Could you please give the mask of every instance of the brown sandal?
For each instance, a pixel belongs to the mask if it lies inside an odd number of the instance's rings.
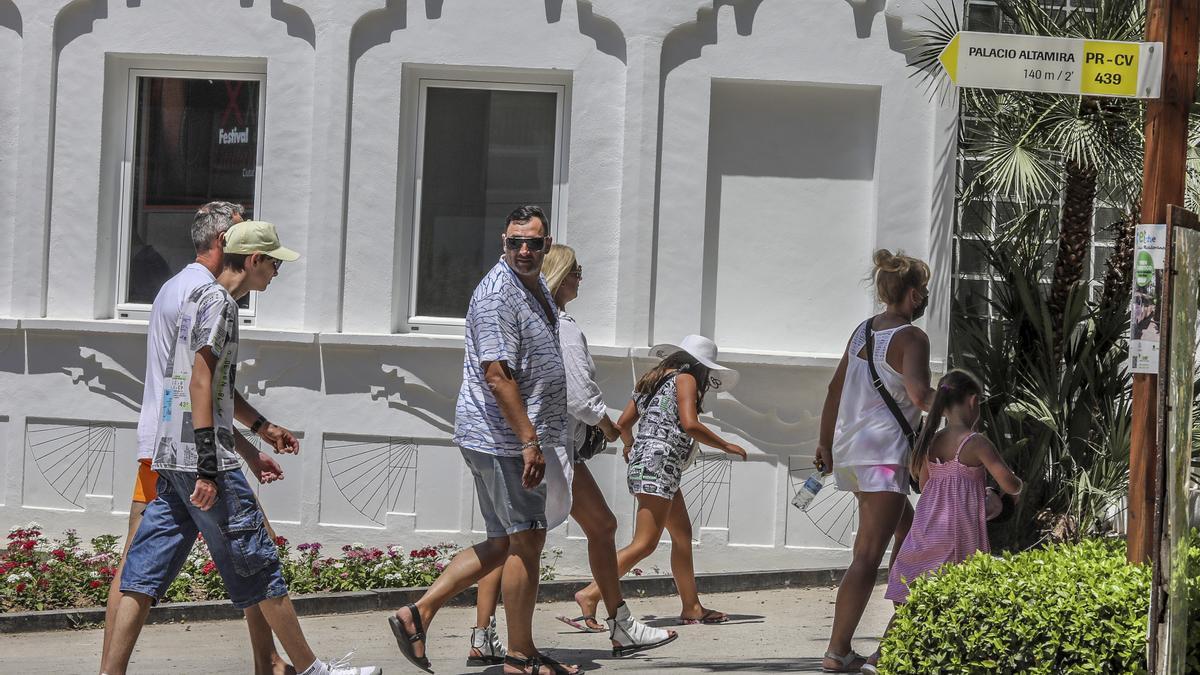
[[[505,656],[504,664],[514,666],[523,670],[529,669],[529,675],[541,675],[541,668],[548,668],[552,675],[576,675],[585,671],[579,666],[573,666],[574,670],[571,670],[566,666],[542,654],[536,654],[528,658],[523,658],[510,655]]]
[[[706,609],[699,619],[694,619],[686,618],[681,616],[678,622],[682,625],[694,625],[698,624],[711,625],[723,623],[729,621],[729,616],[722,612],[712,609]]]

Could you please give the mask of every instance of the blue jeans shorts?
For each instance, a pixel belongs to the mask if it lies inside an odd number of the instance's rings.
[[[478,503],[485,525],[488,538],[502,537],[526,530],[546,529],[547,519],[545,514],[547,490],[545,479],[532,490],[524,488],[522,481],[524,462],[522,457],[498,456],[466,449],[460,450],[474,478]]]
[[[147,505],[125,560],[120,587],[121,592],[135,592],[150,596],[154,601],[163,596],[184,565],[196,539],[197,532],[202,533],[210,554],[226,586],[232,603],[241,610],[253,606],[266,599],[285,596],[288,590],[282,576],[277,550],[264,525],[263,516],[251,488],[241,470],[220,472],[217,481],[217,497],[209,511],[202,511],[189,502],[198,476],[193,472],[164,470],[158,472],[157,497]]]

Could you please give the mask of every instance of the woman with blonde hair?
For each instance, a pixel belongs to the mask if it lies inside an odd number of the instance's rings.
[[[852,650],[852,638],[871,594],[888,540],[893,540],[893,558],[912,524],[913,510],[907,496],[909,492],[909,461],[914,429],[918,426],[921,411],[928,411],[935,393],[930,384],[928,335],[911,323],[922,316],[928,304],[929,265],[918,259],[881,249],[875,252],[872,276],[877,297],[886,309],[857,326],[830,383],[823,410],[814,465],[823,473],[834,472],[837,489],[854,492],[859,508],[859,525],[853,547],[853,559],[839,586],[831,635],[821,667],[824,672],[858,672],[869,661]]]
[[[543,259],[542,274],[558,309],[560,341],[567,379],[568,424],[565,436],[568,457],[574,467],[569,491],[548,491],[546,513],[551,524],[558,520],[553,514],[569,512],[583,530],[588,542],[589,562],[600,598],[594,599],[583,591],[575,594],[582,613],[576,618],[557,617],[579,631],[592,633],[609,632],[613,656],[623,656],[665,645],[678,638],[676,632],[652,627],[634,619],[621,593],[615,542],[617,522],[586,463],[592,455],[603,451],[607,443],[620,437],[620,430],[609,416],[600,390],[595,381],[595,367],[585,337],[572,316],[565,311],[566,305],[578,296],[582,273],[573,248],[555,243]],[[498,578],[486,587],[481,582],[477,610],[481,623],[495,610],[499,586]],[[596,620],[596,609],[601,598],[608,611],[607,628]]]

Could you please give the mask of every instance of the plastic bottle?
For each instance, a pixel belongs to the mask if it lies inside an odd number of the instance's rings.
[[[813,500],[824,485],[820,472],[813,472],[803,484],[791,501],[792,505],[805,512]]]

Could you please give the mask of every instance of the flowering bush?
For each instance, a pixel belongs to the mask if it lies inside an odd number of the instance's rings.
[[[107,535],[91,539],[92,553],[82,550],[77,535],[71,530],[62,541],[49,541],[36,523],[13,529],[8,536],[9,544],[0,555],[0,611],[58,609],[103,605],[120,559],[115,536]],[[395,545],[382,549],[355,543],[343,546],[337,556],[322,555],[323,546],[318,543],[302,543],[294,547],[282,535],[275,540],[282,566],[282,573],[292,595],[304,593],[429,586],[438,577],[459,548],[447,543],[407,551]],[[168,602],[227,599],[227,590],[201,536],[193,547],[181,571],[162,599]],[[543,552],[540,578],[552,581],[562,550],[555,547]]]
[[[39,525],[31,522],[28,526],[13,528],[7,536],[7,546],[0,554],[0,608],[4,611],[37,610],[104,604],[109,586],[119,562],[119,557],[115,550],[117,538],[108,534],[91,540],[91,552],[84,551],[74,530],[68,530],[64,539],[52,541],[45,537]]]

